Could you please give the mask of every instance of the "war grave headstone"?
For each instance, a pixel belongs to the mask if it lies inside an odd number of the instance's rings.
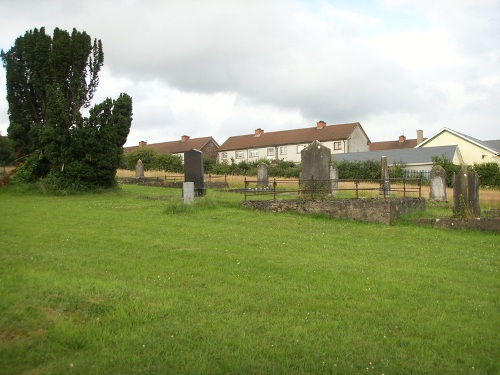
[[[479,177],[477,173],[469,170],[467,166],[464,165],[458,173],[454,177],[453,182],[454,204],[453,211],[455,216],[462,217],[468,217],[475,218],[480,217],[481,213],[479,202]]]
[[[268,187],[269,185],[268,171],[268,167],[266,163],[261,163],[258,165],[257,172],[257,187],[262,188]]]
[[[331,157],[331,150],[327,147],[321,144],[319,141],[315,140],[301,151],[301,160],[302,170],[300,174],[300,188],[303,193],[331,193],[330,171]]]
[[[430,191],[429,200],[439,202],[446,202],[447,200],[446,181],[447,177],[445,169],[441,166],[437,165],[433,166],[430,172]]]
[[[135,178],[144,178],[144,167],[143,163],[141,159],[139,159],[136,164],[135,173]]]
[[[380,190],[380,194],[386,196],[391,194],[390,188],[389,171],[387,161],[387,157],[382,155],[381,160],[381,177]]]
[[[198,150],[193,149],[184,153],[184,182],[194,182],[194,191],[196,196],[204,196],[206,192],[204,181],[203,153]]]
[[[183,185],[183,200],[184,204],[189,204],[193,202],[195,197],[195,193],[194,182],[184,182]]]

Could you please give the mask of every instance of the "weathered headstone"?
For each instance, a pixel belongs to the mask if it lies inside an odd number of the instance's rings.
[[[477,173],[469,170],[467,166],[462,166],[460,171],[455,176],[453,180],[454,205],[453,210],[455,216],[460,217],[472,217],[470,218],[480,217],[481,213],[479,202],[479,177]]]
[[[198,150],[193,149],[184,153],[184,178],[185,182],[194,182],[194,191],[197,196],[204,196],[206,191],[205,189],[204,178],[203,153]]]
[[[390,188],[389,171],[387,163],[387,157],[382,155],[381,160],[381,177],[380,190],[380,194],[386,196],[391,194]]]
[[[337,167],[338,166],[332,165],[330,167],[330,172],[331,190],[333,195],[337,194],[338,192],[338,187],[339,171]]]
[[[185,204],[189,204],[193,202],[195,197],[194,190],[195,192],[194,183],[192,182],[184,182],[183,185],[183,201]]]
[[[258,181],[257,183],[257,187],[268,187],[269,185],[268,171],[268,167],[266,163],[261,163],[258,165],[257,172],[257,177]]]
[[[300,188],[306,193],[312,193],[316,192],[327,193],[331,193],[330,178],[331,150],[327,147],[321,144],[319,141],[315,140],[301,151],[301,160],[302,170],[300,174]]]
[[[139,159],[136,164],[135,174],[135,178],[144,178],[144,168],[143,163],[141,159]]]
[[[447,201],[447,193],[446,189],[447,185],[447,177],[446,170],[442,167],[438,165],[433,166],[430,172],[430,190],[429,201],[440,201],[444,202]]]

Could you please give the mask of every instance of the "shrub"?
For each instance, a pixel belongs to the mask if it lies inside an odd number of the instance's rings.
[[[475,171],[479,176],[479,181],[481,186],[485,187],[500,188],[500,165],[496,163],[491,162],[489,163],[474,163],[473,167],[473,171]]]

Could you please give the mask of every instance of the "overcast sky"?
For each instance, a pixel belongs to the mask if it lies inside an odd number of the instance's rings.
[[[0,0],[0,48],[6,51],[12,47],[17,37],[32,29],[44,26],[50,35],[56,26],[69,31],[75,28],[103,41],[105,59],[94,103],[126,91],[133,99],[134,118],[126,146],[136,145],[141,139],[153,143],[176,140],[185,134],[194,137],[213,136],[220,145],[230,136],[253,133],[256,128],[273,131],[314,126],[319,119],[331,124],[360,122],[372,142],[397,139],[399,135],[416,138],[416,129],[423,129],[425,138],[446,127],[483,140],[500,139],[500,0],[494,0],[323,0],[86,0]],[[5,97],[5,70],[0,66],[0,132],[5,136],[8,126],[8,107]]]

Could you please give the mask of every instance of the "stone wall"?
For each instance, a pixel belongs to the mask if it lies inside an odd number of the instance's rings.
[[[333,218],[340,218],[370,222],[376,222],[388,225],[392,223],[396,218],[409,212],[418,210],[425,211],[425,200],[422,198],[365,198],[361,199],[341,199],[319,200],[300,200],[266,201],[244,201],[241,205],[259,210],[263,210],[275,212],[292,211],[303,213],[323,213],[328,215]]]

